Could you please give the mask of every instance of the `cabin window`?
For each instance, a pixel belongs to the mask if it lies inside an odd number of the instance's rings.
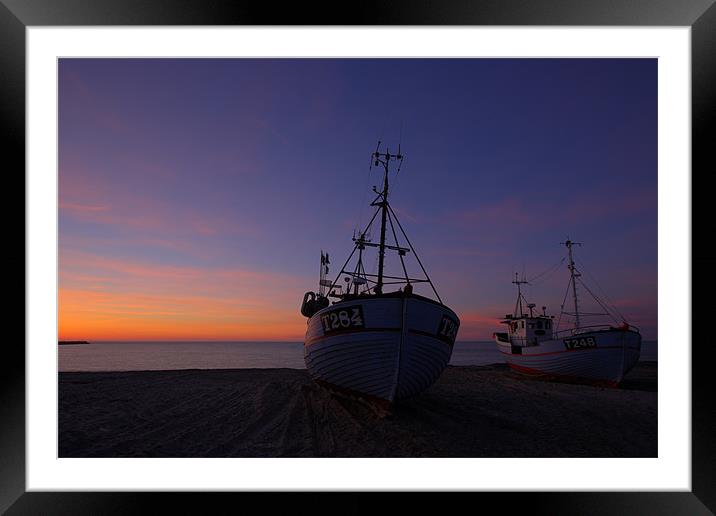
[[[530,329],[533,329],[535,325],[533,324],[535,323],[529,323],[528,326]]]
[[[542,329],[543,328],[543,324],[542,321],[538,321],[537,323],[537,327],[538,329]]]
[[[525,326],[524,320],[522,321],[521,322],[521,328],[524,328]]]

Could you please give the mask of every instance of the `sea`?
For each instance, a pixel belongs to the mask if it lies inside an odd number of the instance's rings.
[[[165,341],[137,342],[104,341],[87,344],[58,345],[58,371],[63,372],[169,370],[196,369],[273,368],[305,369],[303,354],[303,344],[299,342],[187,342],[183,341],[171,342]],[[455,343],[450,364],[458,366],[504,363],[493,341],[461,341]],[[643,341],[640,361],[657,361],[657,341]]]

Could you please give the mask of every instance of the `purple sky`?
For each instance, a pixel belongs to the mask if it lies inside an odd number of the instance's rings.
[[[391,201],[443,299],[463,319],[459,339],[484,339],[500,329],[499,318],[512,310],[516,293],[511,282],[515,271],[532,278],[559,262],[567,251],[559,244],[568,237],[585,244],[575,252],[588,283],[596,284],[647,339],[657,338],[657,61],[653,59],[213,59],[61,59],[60,64],[60,336],[84,338],[259,338],[265,326],[267,338],[300,340],[306,324],[298,309],[305,290],[316,290],[319,250],[329,251],[336,271],[352,248],[352,230],[369,216],[370,186],[379,184],[380,174],[367,168],[378,138],[395,150],[400,139],[406,160],[391,192]],[[569,275],[564,265],[525,291],[529,300],[558,314]],[[594,308],[585,296],[585,311]]]

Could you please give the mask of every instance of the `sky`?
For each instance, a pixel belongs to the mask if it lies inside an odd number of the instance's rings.
[[[368,168],[378,140],[394,152],[399,144],[406,159],[398,175],[391,175],[390,201],[443,301],[462,319],[457,340],[488,340],[515,303],[514,273],[533,281],[523,289],[528,300],[558,316],[569,280],[562,243],[568,238],[583,244],[573,250],[589,289],[614,305],[648,339],[657,339],[657,60],[651,59],[60,59],[59,72],[59,339],[93,340],[303,340],[307,322],[299,310],[304,291],[317,290],[320,250],[330,253],[333,275],[352,250],[351,236],[370,218],[371,187],[381,183],[380,171]],[[582,287],[579,310],[600,312]]]

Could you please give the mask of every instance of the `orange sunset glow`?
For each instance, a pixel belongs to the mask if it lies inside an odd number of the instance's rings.
[[[66,59],[59,66],[59,340],[200,340],[303,341],[307,320],[299,313],[304,292],[318,289],[320,252],[330,252],[332,280],[353,247],[351,235],[369,221],[372,189],[381,179],[367,161],[379,138],[392,149],[400,142],[407,162],[391,184],[391,201],[443,301],[461,317],[459,340],[489,340],[501,328],[500,319],[514,308],[514,272],[541,279],[527,294],[530,300],[558,315],[568,279],[561,242],[568,236],[584,243],[577,256],[624,315],[650,338],[657,336],[657,214],[654,64],[648,61],[626,64],[622,60],[304,59]],[[376,271],[377,261],[365,264]]]
[[[112,259],[86,254],[65,253],[60,256],[61,270],[59,296],[59,339],[70,340],[90,339],[104,340],[300,340],[305,332],[305,320],[296,309],[295,291],[300,291],[301,285],[291,278],[235,269],[213,269],[194,267],[167,267]]]

